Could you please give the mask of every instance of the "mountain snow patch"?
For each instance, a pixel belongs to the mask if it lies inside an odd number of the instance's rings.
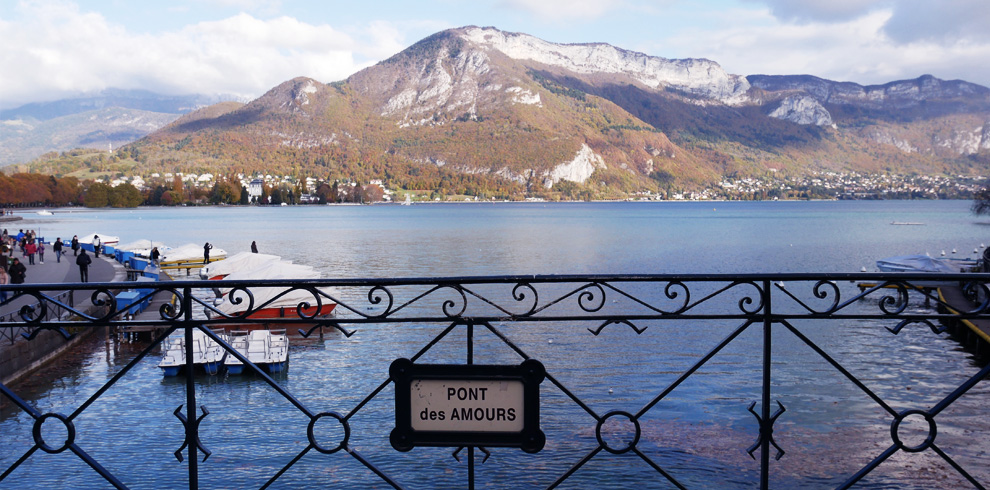
[[[587,144],[583,144],[572,161],[558,165],[549,172],[549,175],[544,184],[547,188],[551,188],[555,183],[561,180],[566,180],[579,183],[584,183],[593,173],[597,168],[605,168],[605,163],[602,157],[594,152]]]

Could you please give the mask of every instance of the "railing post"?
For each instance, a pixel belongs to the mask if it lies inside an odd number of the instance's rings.
[[[763,318],[763,367],[761,421],[762,426],[760,431],[761,445],[761,489],[769,490],[769,472],[770,450],[772,438],[771,401],[772,334],[773,313],[772,302],[772,281],[765,279],[763,285],[765,300],[765,306]]]
[[[198,490],[198,462],[197,458],[198,426],[196,414],[196,403],[193,355],[192,310],[192,291],[191,287],[184,287],[183,292],[183,309],[184,315],[183,322],[185,345],[186,395],[186,420],[185,427],[189,466],[189,490]]]

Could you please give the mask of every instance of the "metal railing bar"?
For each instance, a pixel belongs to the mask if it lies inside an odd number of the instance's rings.
[[[893,417],[897,416],[898,412],[891,407],[885,402],[874,392],[870,389],[855,376],[843,367],[833,358],[796,328],[788,321],[783,320],[779,322],[804,343],[807,345],[834,368],[853,383]]]
[[[34,420],[39,418],[43,415],[36,410],[29,404],[17,395],[5,385],[0,384],[0,392],[10,400],[23,411],[29,414]]]
[[[136,357],[129,362],[109,380],[66,418],[71,421],[81,414],[104,393],[116,384],[116,382],[129,372],[155,348],[163,340],[160,338],[141,351]],[[177,326],[166,332],[166,335],[177,328]]]
[[[686,490],[686,487],[678,481],[670,474],[645,454],[639,450],[639,448],[634,446],[630,449],[663,476],[672,484],[678,488],[684,490]]]
[[[357,451],[347,446],[346,450],[349,454],[361,463],[385,482],[397,490],[404,489],[401,485],[372,464]]]
[[[314,447],[311,443],[295,456],[263,485],[259,488],[262,490],[266,489],[272,485],[279,478],[288,471],[291,467],[305,456]]]
[[[950,405],[964,394],[970,389],[990,374],[990,364],[987,364],[977,373],[972,376],[944,399],[928,410],[932,417],[936,416],[943,410]]]
[[[676,380],[642,408],[632,418],[638,420],[675,389],[691,375],[699,369],[733,340],[756,321],[747,321],[731,333],[691,367],[679,376]]]
[[[0,475],[0,481],[2,481],[20,466],[24,462],[28,460],[34,453],[40,449],[39,445],[36,444],[31,447],[16,461],[5,471]]]
[[[939,447],[936,444],[932,443],[930,447],[935,452],[954,468],[959,473],[964,477],[976,488],[982,490],[986,490],[985,487],[967,472],[946,453]]]
[[[898,446],[895,444],[888,448],[870,462],[837,488],[840,489],[847,489],[856,483],[891,456],[898,451]]]
[[[250,368],[278,393],[309,418],[313,419],[316,415],[306,407],[290,393],[283,389],[273,378],[230,345],[211,330],[205,328],[204,333],[209,337],[220,345],[223,349],[227,351],[228,355],[232,355]]]
[[[71,451],[75,454],[107,481],[109,483],[118,489],[127,489],[128,487],[124,484],[76,444],[74,443],[68,446]]]
[[[553,489],[557,487],[598,454],[605,449],[599,444],[596,447],[556,480],[547,487],[547,490]]]

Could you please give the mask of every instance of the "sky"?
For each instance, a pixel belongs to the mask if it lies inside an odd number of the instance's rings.
[[[5,108],[97,92],[106,88],[144,89],[165,94],[228,94],[251,100],[291,77],[306,76],[325,82],[339,81],[400,51],[419,40],[444,29],[472,25],[525,33],[556,43],[604,43],[662,58],[708,58],[734,74],[806,74],[867,85],[914,78],[926,74],[990,86],[990,8],[985,0],[423,0],[408,1],[328,0],[0,0],[0,107]]]

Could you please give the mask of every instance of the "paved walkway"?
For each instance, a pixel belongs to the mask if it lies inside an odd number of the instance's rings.
[[[46,260],[43,265],[36,255],[35,260],[35,265],[29,265],[26,257],[22,256],[19,250],[14,250],[13,257],[20,259],[26,268],[25,284],[51,284],[74,283],[80,282],[79,269],[71,252],[63,255],[60,262],[56,260],[55,254],[49,250],[51,245],[45,245],[49,249],[45,255]],[[93,260],[89,268],[89,283],[96,283],[123,282],[126,278],[126,270],[123,265],[109,257],[102,255],[98,258],[91,256]],[[22,323],[17,314],[21,307],[36,301],[32,296],[23,296],[11,302],[0,307],[0,328],[9,322],[15,324]],[[0,350],[12,347],[9,339],[0,343]],[[61,294],[62,290],[55,288],[45,293],[53,296]],[[85,293],[77,291],[74,297],[79,298],[84,297]]]

